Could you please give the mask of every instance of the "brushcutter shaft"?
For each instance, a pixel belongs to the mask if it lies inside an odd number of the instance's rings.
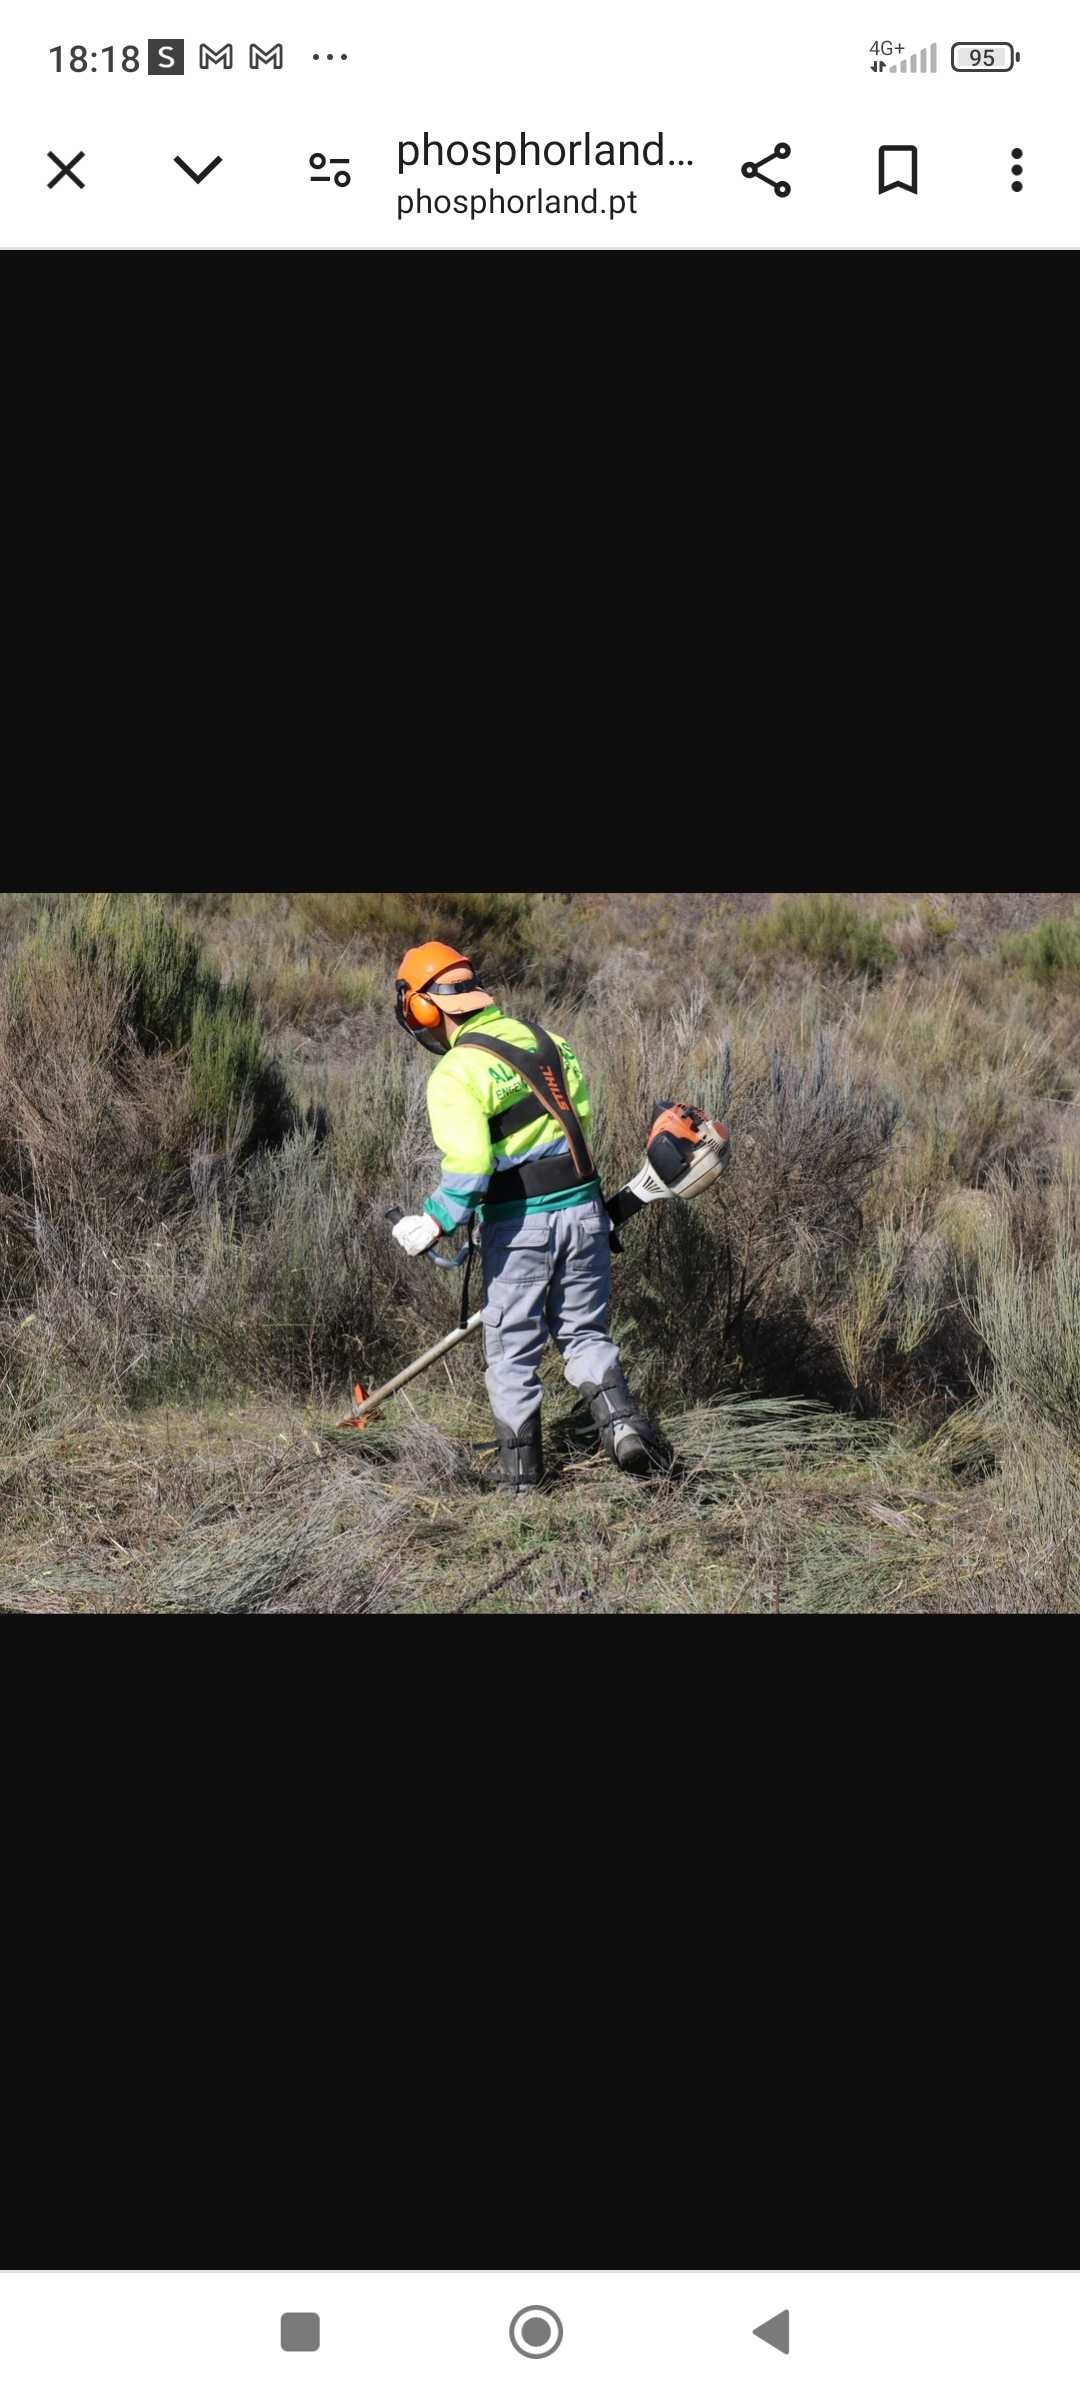
[[[361,1417],[397,1391],[474,1331],[482,1323],[483,1311],[479,1310],[468,1319],[464,1327],[457,1327],[430,1347],[412,1363],[376,1390],[365,1395],[359,1411]]]

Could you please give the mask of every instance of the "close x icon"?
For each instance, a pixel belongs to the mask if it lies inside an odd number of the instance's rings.
[[[81,150],[68,162],[64,162],[50,149],[48,153],[49,158],[60,171],[49,182],[47,189],[53,190],[64,178],[70,179],[80,189],[85,189],[85,182],[73,171],[85,157],[85,152]]]

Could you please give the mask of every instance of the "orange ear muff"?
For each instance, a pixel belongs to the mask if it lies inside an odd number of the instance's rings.
[[[410,994],[405,1003],[406,1014],[410,1022],[433,1030],[440,1022],[441,1012],[435,1003],[427,999],[421,994]]]

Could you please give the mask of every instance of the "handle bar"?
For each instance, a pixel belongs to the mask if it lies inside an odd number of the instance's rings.
[[[422,1253],[434,1267],[443,1270],[452,1270],[463,1265],[468,1255],[468,1245],[466,1242],[456,1253],[449,1257],[436,1256],[434,1249],[429,1249],[426,1253]],[[406,1212],[395,1206],[384,1211],[384,1219],[391,1227],[400,1220]]]

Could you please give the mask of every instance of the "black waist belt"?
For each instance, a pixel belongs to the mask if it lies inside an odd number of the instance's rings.
[[[565,1155],[511,1168],[505,1168],[492,1174],[484,1195],[485,1203],[496,1205],[535,1198],[574,1188],[574,1170],[572,1158]],[[599,1189],[595,1176],[584,1190]]]

